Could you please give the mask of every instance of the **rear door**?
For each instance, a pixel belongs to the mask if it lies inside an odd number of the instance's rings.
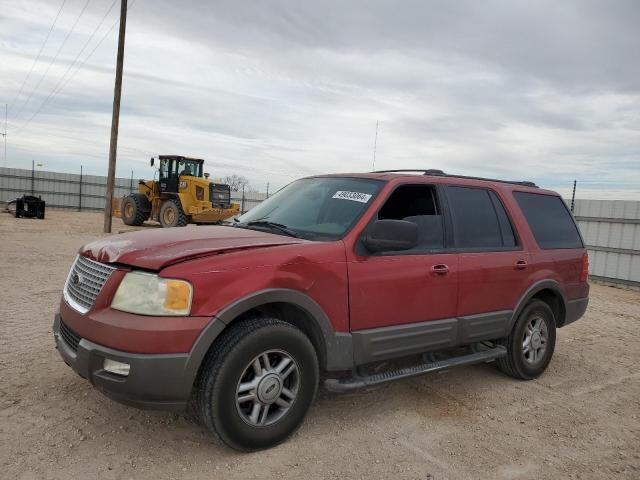
[[[460,339],[465,343],[503,336],[505,328],[510,318],[512,309],[527,287],[530,274],[530,259],[528,253],[524,251],[508,214],[497,192],[489,188],[448,185],[445,190],[450,214],[453,247],[459,254],[458,275],[459,279],[457,316],[464,325],[462,329],[467,338]]]

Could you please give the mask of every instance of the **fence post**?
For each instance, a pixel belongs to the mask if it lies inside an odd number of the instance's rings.
[[[243,214],[245,213],[244,209],[245,203],[245,187],[243,184],[242,189],[241,207],[241,214]]]
[[[34,160],[32,160],[32,164],[31,181],[31,195],[34,196],[34,191],[35,173],[35,165]]]
[[[574,180],[573,187],[571,203],[571,207],[570,209],[573,214],[574,212],[575,199],[576,185],[576,180]]]
[[[82,211],[82,189],[83,171],[83,167],[81,164],[80,169],[79,189],[79,200],[78,211]]]

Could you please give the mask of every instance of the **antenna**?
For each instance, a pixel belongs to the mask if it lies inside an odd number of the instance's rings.
[[[4,133],[0,133],[4,138],[4,159],[3,166],[6,167],[7,165],[7,114],[8,106],[9,105],[5,104],[5,116]]]
[[[378,131],[379,122],[377,119],[376,124],[375,137],[374,141],[373,156],[372,171],[375,171],[376,151],[377,147],[377,143]]]

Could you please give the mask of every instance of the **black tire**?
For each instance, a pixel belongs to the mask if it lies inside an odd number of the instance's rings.
[[[179,200],[174,199],[165,200],[160,209],[159,216],[160,225],[165,228],[170,227],[181,227],[188,224],[189,220],[183,210]]]
[[[304,333],[292,325],[273,318],[255,318],[239,321],[231,325],[214,344],[203,363],[196,385],[195,398],[200,420],[211,431],[217,434],[226,445],[241,451],[252,451],[273,447],[288,438],[301,424],[316,395],[319,379],[319,370],[317,357],[314,347]],[[264,352],[275,352],[277,360],[278,351],[293,360],[288,366],[294,365],[296,382],[294,397],[285,413],[274,399],[269,415],[274,418],[273,423],[260,426],[250,424],[245,413],[243,418],[244,403],[238,401],[241,382],[251,367],[254,360],[261,358]],[[259,381],[255,390],[259,391],[263,381]],[[291,374],[282,381],[287,381],[295,374]],[[257,400],[248,407],[255,407]],[[292,385],[283,383],[287,388]],[[261,391],[269,393],[268,389]]]
[[[126,225],[135,226],[143,225],[144,221],[149,220],[151,206],[149,201],[145,195],[139,193],[138,192],[125,196],[121,204],[121,216],[123,221]]]
[[[529,380],[537,377],[545,371],[553,355],[556,339],[556,324],[553,312],[547,303],[537,299],[529,302],[520,314],[509,336],[498,342],[507,348],[507,355],[496,361],[498,368],[504,373],[517,379]],[[530,327],[532,322],[537,322],[538,318],[543,323],[546,330],[546,342],[543,350],[531,347],[541,345],[543,335],[539,335],[540,342],[534,342]],[[529,343],[529,348],[525,348],[525,343]],[[530,336],[527,342],[526,336]]]

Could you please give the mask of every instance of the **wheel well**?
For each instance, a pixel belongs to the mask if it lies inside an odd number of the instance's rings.
[[[320,328],[312,316],[304,309],[294,304],[282,302],[274,302],[255,307],[241,314],[233,322],[244,319],[259,317],[273,317],[291,324],[300,329],[309,339],[314,347],[318,356],[318,361],[322,370],[326,367],[326,351],[323,334]]]
[[[538,299],[548,304],[553,311],[557,327],[564,325],[566,311],[562,296],[557,292],[551,289],[543,289],[535,294],[531,299]]]

